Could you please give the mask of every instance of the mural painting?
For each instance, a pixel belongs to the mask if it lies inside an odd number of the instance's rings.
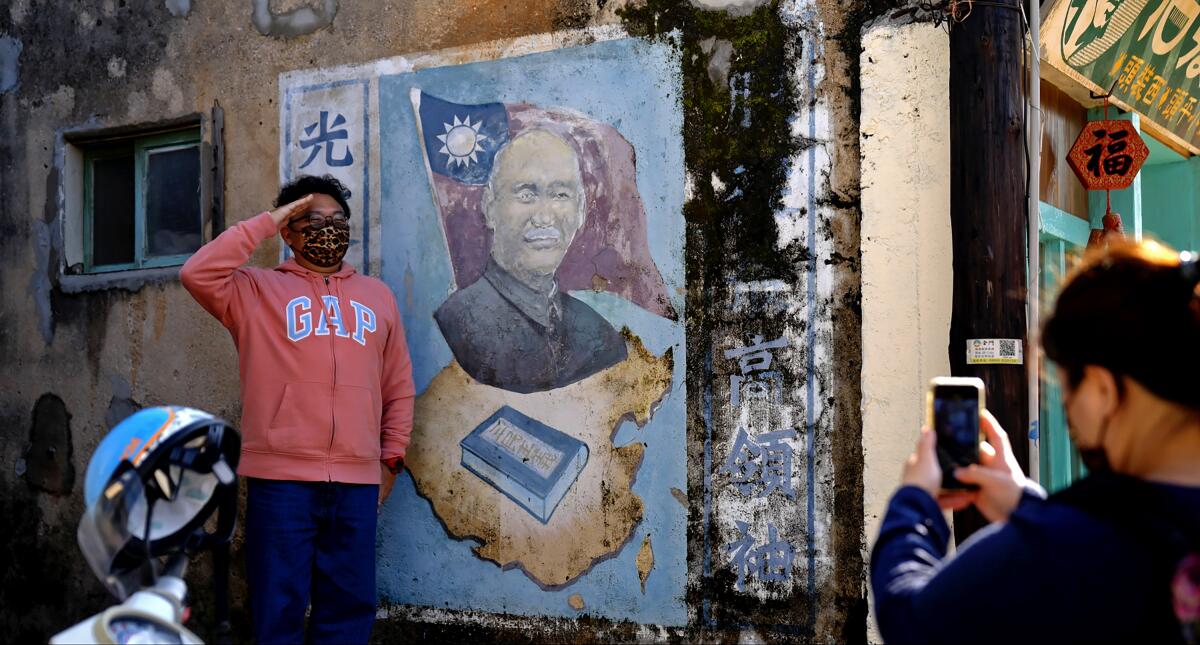
[[[644,623],[685,625],[686,495],[682,202],[684,191],[678,59],[670,46],[593,32],[585,45],[552,49],[540,41],[427,54],[355,68],[285,74],[281,95],[296,87],[353,82],[369,87],[367,130],[378,135],[362,149],[379,153],[362,182],[378,177],[379,226],[364,236],[377,241],[381,276],[397,293],[413,357],[418,396],[407,468],[382,516],[379,548],[381,597],[408,612],[449,609],[570,617],[584,613]],[[309,155],[295,149],[283,154],[294,166]],[[325,105],[332,120],[340,105]]]

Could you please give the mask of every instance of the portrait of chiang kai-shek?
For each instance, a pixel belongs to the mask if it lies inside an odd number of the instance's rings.
[[[625,360],[627,351],[623,336],[590,306],[560,289],[555,274],[588,216],[579,156],[571,145],[550,130],[534,128],[517,134],[497,150],[482,196],[481,209],[492,243],[481,278],[451,294],[435,313],[436,321],[459,366],[478,382],[521,393],[549,390],[574,383]]]

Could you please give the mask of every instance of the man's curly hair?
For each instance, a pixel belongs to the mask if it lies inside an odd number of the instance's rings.
[[[337,179],[331,175],[327,174],[321,176],[301,175],[282,187],[273,206],[278,207],[292,202],[309,194],[324,194],[334,199],[343,210],[348,221],[351,216],[351,210],[347,201],[351,195],[351,191]]]

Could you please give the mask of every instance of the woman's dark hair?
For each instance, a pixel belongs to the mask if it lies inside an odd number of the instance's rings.
[[[332,175],[327,174],[322,176],[301,175],[282,187],[274,203],[275,208],[290,203],[309,194],[324,194],[334,199],[343,210],[348,221],[351,215],[351,210],[347,201],[351,194],[350,190]]]
[[[1042,338],[1047,357],[1066,370],[1072,388],[1080,384],[1086,364],[1109,368],[1120,384],[1122,375],[1130,377],[1161,398],[1200,410],[1200,383],[1195,379],[1200,362],[1200,272],[1193,254],[1178,254],[1159,242],[1115,242],[1106,249],[1088,252],[1067,280],[1058,297],[1054,311],[1044,326]]]

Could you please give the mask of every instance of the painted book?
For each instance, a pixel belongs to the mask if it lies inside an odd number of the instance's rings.
[[[460,442],[462,453],[461,464],[511,499],[545,524],[588,462],[588,448],[583,442],[536,420],[508,406],[503,406],[478,426]]]

